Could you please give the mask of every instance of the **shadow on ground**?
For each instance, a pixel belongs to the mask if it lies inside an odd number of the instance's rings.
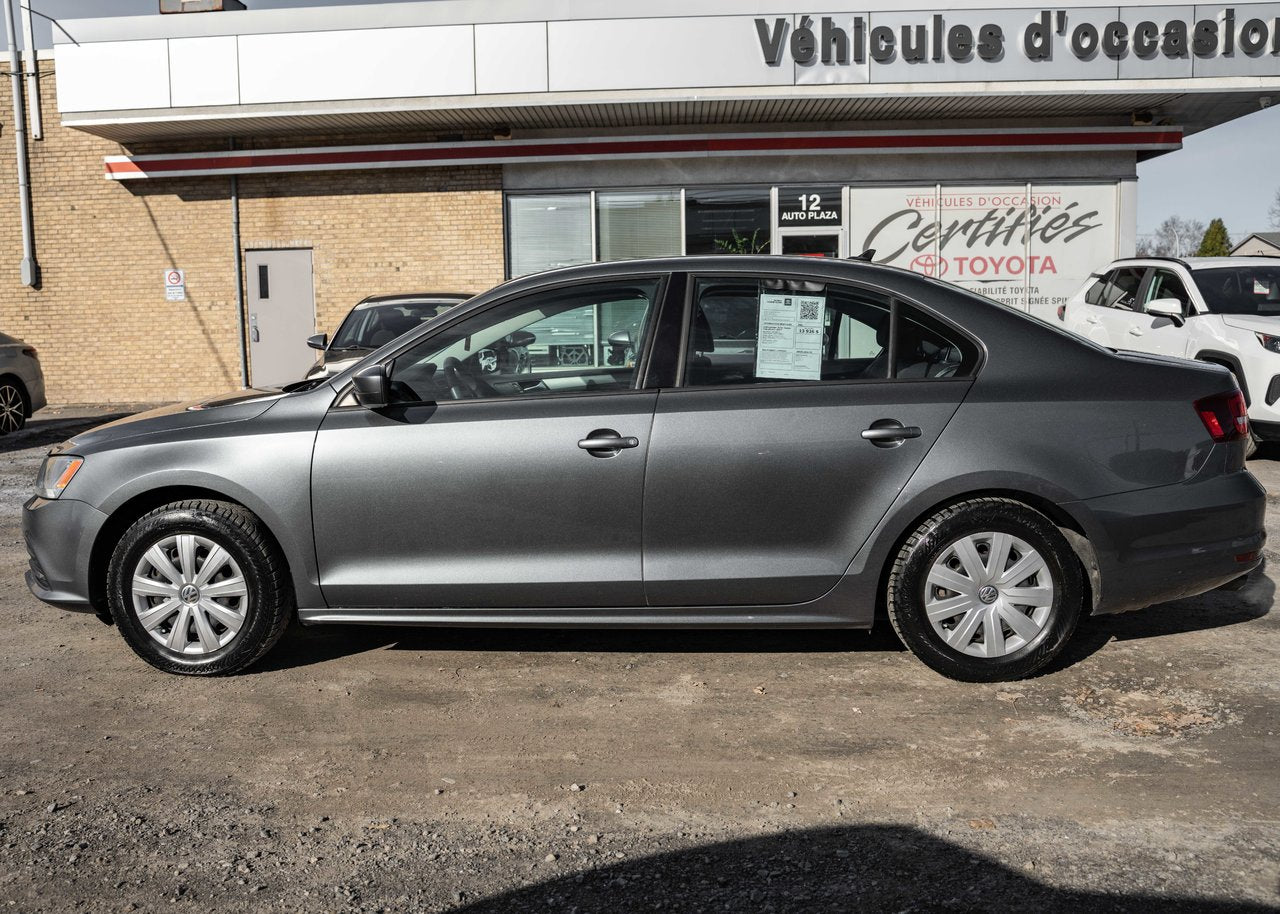
[[[422,627],[418,628],[347,625],[302,626],[295,624],[268,657],[249,672],[265,672],[300,667],[374,650],[613,653],[753,653],[900,652],[906,650],[887,624],[869,633],[855,630],[780,630],[582,629],[552,630],[547,629]]]
[[[1238,591],[1214,591],[1195,597],[1157,605],[1131,612],[1085,618],[1080,623],[1072,641],[1060,657],[1045,668],[1044,675],[1072,665],[1103,649],[1112,640],[1123,642],[1222,628],[1263,618],[1271,612],[1275,596],[1275,585],[1260,567],[1252,573],[1246,585]]]
[[[1167,911],[1212,913],[1274,911],[1270,906],[1135,892],[1123,894],[1057,888],[959,846],[911,827],[862,825],[802,830],[699,847],[589,869],[470,903],[465,898],[456,910],[470,914],[543,910],[590,912],[716,911],[785,912],[955,912],[1123,912]],[[1158,886],[1161,863],[1154,861],[1135,881]]]
[[[571,629],[567,630],[429,627],[417,628],[345,625],[293,626],[275,650],[251,672],[267,672],[312,665],[373,650],[628,653],[851,653],[901,652],[905,650],[886,620],[880,620],[870,632],[855,630],[797,630]],[[1259,570],[1254,573],[1245,589],[1237,592],[1221,591],[1124,614],[1084,618],[1066,652],[1043,672],[1051,673],[1072,665],[1102,650],[1110,640],[1129,641],[1225,627],[1255,620],[1269,614],[1274,597],[1274,583]]]

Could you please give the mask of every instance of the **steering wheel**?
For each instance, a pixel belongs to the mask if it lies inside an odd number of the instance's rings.
[[[443,364],[443,373],[451,395],[452,399],[457,400],[472,398],[478,396],[478,392],[473,388],[461,370],[461,364],[456,357],[447,357]]]
[[[456,400],[499,396],[499,392],[484,380],[473,376],[463,367],[463,363],[454,357],[447,357],[443,364],[443,373],[449,388],[451,397]]]

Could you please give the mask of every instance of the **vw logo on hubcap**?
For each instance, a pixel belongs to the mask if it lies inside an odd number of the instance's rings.
[[[180,589],[179,596],[182,601],[188,604],[196,604],[199,600],[199,590],[192,584],[186,584]]]
[[[985,604],[991,604],[998,598],[998,590],[993,585],[985,585],[979,589],[978,594],[979,599]]]

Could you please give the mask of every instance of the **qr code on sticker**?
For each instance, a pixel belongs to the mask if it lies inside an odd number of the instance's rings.
[[[820,305],[815,302],[801,302],[800,307],[800,319],[804,321],[815,321],[820,319]]]

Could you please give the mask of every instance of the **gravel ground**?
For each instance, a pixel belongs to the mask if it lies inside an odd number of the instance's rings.
[[[42,412],[23,433],[0,440],[0,754],[0,907],[21,911],[840,911],[1263,911],[1280,906],[1279,633],[1272,576],[1258,572],[1246,588],[1085,622],[1067,661],[1030,682],[989,686],[948,683],[913,660],[888,632],[550,632],[296,627],[256,671],[208,682],[164,676],[141,664],[110,626],[44,606],[26,592],[19,515],[44,449],[112,412],[70,408]],[[1280,464],[1263,458],[1250,468],[1280,496]],[[1280,547],[1280,509],[1272,495],[1272,550]]]

